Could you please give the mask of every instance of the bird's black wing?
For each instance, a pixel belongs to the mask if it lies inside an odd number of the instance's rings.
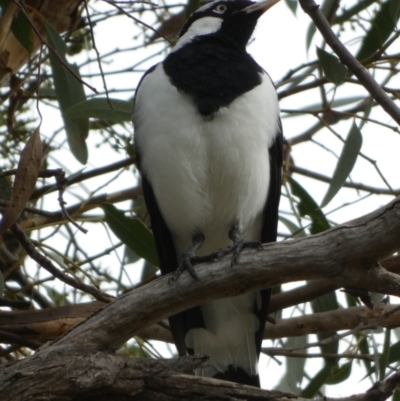
[[[143,171],[141,171],[140,164],[141,157],[140,152],[140,148],[136,146],[136,155],[138,168],[141,172],[142,186],[143,194],[148,212],[150,217],[151,227],[153,233],[159,261],[159,267],[163,275],[173,272],[178,267],[178,259],[176,254],[172,237],[170,232],[165,222],[158,205],[151,184]],[[197,307],[187,311],[174,315],[169,318],[170,327],[174,341],[178,351],[179,355],[183,356],[187,354],[184,338],[189,327],[204,327],[203,320],[201,314],[200,309]],[[137,94],[141,84],[146,76],[156,69],[157,64],[148,69],[139,82],[136,91]],[[188,324],[187,319],[195,321]]]
[[[277,238],[277,232],[279,212],[279,205],[281,193],[283,156],[283,138],[281,121],[279,119],[279,131],[272,146],[269,150],[270,160],[270,183],[266,206],[264,213],[264,221],[261,239],[263,243],[275,242]],[[254,313],[258,316],[260,323],[260,327],[256,334],[256,344],[257,354],[260,354],[263,337],[265,328],[265,324],[268,313],[269,302],[271,293],[271,289],[263,289],[261,293],[262,304],[260,310],[255,309]]]

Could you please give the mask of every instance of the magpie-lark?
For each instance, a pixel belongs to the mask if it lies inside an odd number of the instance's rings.
[[[174,272],[174,280],[185,269],[197,278],[193,264],[206,255],[214,256],[232,252],[234,263],[243,247],[258,247],[260,242],[271,242],[276,240],[281,181],[282,153],[282,133],[276,92],[270,78],[245,50],[260,15],[280,0],[268,0],[258,3],[247,0],[217,0],[203,6],[191,15],[180,32],[178,41],[164,61],[150,68],[143,77],[136,92],[134,119],[135,142],[144,195],[158,252],[162,274]],[[170,317],[170,325],[179,354],[192,353],[210,355],[210,366],[195,373],[242,383],[259,386],[258,363],[270,294],[270,289],[224,299],[220,299]]]

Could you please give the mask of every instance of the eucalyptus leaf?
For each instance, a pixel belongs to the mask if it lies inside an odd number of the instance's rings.
[[[351,373],[352,367],[352,361],[346,363],[339,367],[336,366],[332,368],[331,374],[330,374],[328,378],[326,379],[324,384],[328,385],[332,385],[340,383],[348,379]]]
[[[351,128],[338,161],[328,190],[321,204],[321,208],[326,207],[342,187],[354,167],[362,145],[362,135],[355,123],[354,123]]]
[[[101,206],[105,213],[105,218],[106,222],[115,235],[126,245],[143,258],[154,265],[158,266],[158,257],[152,232],[149,230],[139,218],[129,218],[121,211],[111,204],[106,204],[106,203]]]
[[[64,122],[68,142],[71,152],[80,163],[86,164],[88,157],[88,152],[86,142],[89,130],[89,122],[88,118],[71,118],[64,115],[65,111],[74,105],[86,100],[83,84],[76,78],[80,76],[78,67],[68,63],[65,56],[67,51],[66,45],[56,30],[46,22],[45,24],[48,42],[57,53],[56,56],[51,50],[49,53],[50,64],[52,69],[55,89],[58,101]],[[74,76],[69,69],[73,71],[77,77]]]
[[[385,335],[383,347],[383,351],[381,356],[379,359],[379,380],[382,381],[385,379],[385,373],[389,363],[390,349],[391,328],[386,328],[385,331]]]
[[[306,236],[305,231],[304,233],[304,228],[300,227],[294,223],[290,220],[282,216],[279,216],[279,221],[281,221],[289,230],[294,238],[301,238]]]
[[[2,297],[4,295],[5,285],[4,277],[1,271],[0,272],[0,297]]]
[[[347,73],[347,68],[341,63],[337,57],[329,53],[322,49],[317,47],[317,55],[324,74],[328,81],[333,83],[338,86],[343,83],[346,77]]]
[[[298,1],[296,0],[285,0],[285,2],[286,4],[293,13],[295,16],[296,14],[298,3]]]
[[[30,55],[33,49],[33,30],[31,25],[24,13],[20,11],[17,16],[13,21],[11,25],[11,30],[15,37],[19,42],[27,51]]]
[[[324,384],[328,377],[330,376],[332,368],[331,366],[324,366],[310,381],[306,387],[301,393],[300,395],[306,398],[311,398],[315,396],[319,390]]]
[[[370,27],[362,42],[360,49],[356,57],[360,60],[364,60],[371,56],[380,49],[394,31],[396,27],[398,19],[400,18],[399,5],[398,6],[399,1],[396,0],[397,5],[393,5],[393,0],[386,0],[380,7],[378,11],[372,20]]]
[[[400,1],[398,0],[390,0],[390,13],[393,20],[393,21],[397,22],[399,20],[400,16]]]
[[[64,112],[64,116],[72,118],[96,118],[120,122],[128,122],[132,120],[133,102],[116,99],[110,99],[110,104],[107,98],[92,98],[73,105]]]
[[[324,214],[314,200],[302,186],[296,181],[292,177],[288,177],[288,182],[291,188],[292,194],[299,198],[299,202],[297,206],[300,214],[302,216],[308,215],[311,218],[312,222],[310,229],[311,234],[316,234],[324,231],[330,228],[329,222],[327,220]]]

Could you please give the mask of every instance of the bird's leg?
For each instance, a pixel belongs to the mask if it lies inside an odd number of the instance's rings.
[[[199,257],[195,255],[195,252],[201,247],[204,242],[205,238],[203,234],[199,233],[200,234],[195,234],[192,238],[192,243],[190,247],[183,253],[181,257],[181,261],[178,267],[171,276],[169,281],[176,281],[182,273],[183,271],[187,270],[192,277],[199,282],[199,279],[194,269],[193,264],[200,262]]]
[[[258,249],[262,249],[263,247],[262,243],[258,241],[245,241],[241,236],[241,230],[237,222],[231,229],[228,234],[233,243],[234,244],[224,249],[219,251],[219,255],[223,254],[224,255],[232,253],[231,264],[232,267],[238,260],[238,258],[242,250],[247,248]]]

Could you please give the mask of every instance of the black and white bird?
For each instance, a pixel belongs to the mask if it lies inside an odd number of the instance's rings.
[[[134,113],[135,143],[145,199],[157,248],[162,274],[175,272],[175,279],[183,269],[197,277],[193,265],[204,256],[232,252],[234,263],[242,249],[268,242],[276,241],[281,181],[282,153],[282,133],[276,92],[269,76],[246,51],[246,46],[261,15],[280,0],[269,0],[258,3],[247,0],[217,0],[203,6],[193,13],[182,28],[177,42],[165,60],[149,69],[143,77],[137,88]],[[199,370],[196,374],[259,386],[258,363],[271,290],[266,289],[208,303],[170,317],[170,324],[175,343],[180,354],[190,353],[210,355],[209,367]]]

